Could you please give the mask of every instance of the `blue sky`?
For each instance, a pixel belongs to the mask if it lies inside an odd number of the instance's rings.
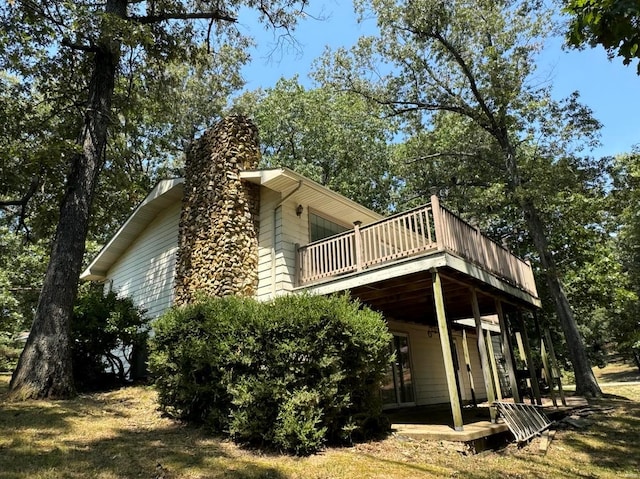
[[[562,49],[562,38],[550,40],[542,53],[538,66],[538,75],[548,79],[557,98],[565,97],[575,90],[580,92],[582,102],[592,109],[596,118],[602,123],[601,138],[602,146],[590,153],[597,157],[630,151],[633,145],[640,142],[640,93],[640,76],[636,75],[635,64],[625,68],[619,58],[609,61],[602,47],[579,51]],[[244,71],[248,90],[273,86],[280,77],[290,78],[298,74],[302,82],[306,82],[313,61],[320,56],[327,45],[334,49],[342,46],[351,47],[361,35],[370,33],[375,25],[373,20],[358,25],[350,2],[335,0],[315,4],[309,13],[317,17],[323,17],[322,21],[310,18],[302,22],[293,34],[298,45],[279,42],[277,36],[254,23],[241,23],[241,29],[255,38],[258,46],[252,53],[252,62]]]

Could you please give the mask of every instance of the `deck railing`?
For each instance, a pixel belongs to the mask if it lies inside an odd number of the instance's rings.
[[[298,284],[304,285],[345,273],[363,270],[379,264],[412,256],[429,254],[438,250],[450,252],[467,260],[537,296],[531,264],[514,255],[501,245],[482,234],[479,230],[440,205],[437,197],[433,196],[429,204],[375,222],[362,227],[357,223],[352,230],[297,248]]]

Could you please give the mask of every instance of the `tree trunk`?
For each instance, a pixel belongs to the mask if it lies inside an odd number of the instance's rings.
[[[505,156],[505,166],[508,171],[511,191],[519,204],[525,217],[534,245],[540,257],[541,265],[544,271],[551,296],[554,302],[555,310],[563,330],[575,376],[577,394],[590,397],[601,397],[602,393],[593,372],[570,305],[558,274],[554,258],[550,252],[543,223],[537,209],[531,200],[521,193],[522,184],[518,169],[515,151],[509,139],[508,131],[505,127],[494,136],[501,145]]]
[[[91,205],[99,175],[104,163],[104,156],[115,81],[120,52],[120,44],[101,34],[100,42],[94,52],[92,76],[89,86],[89,94],[83,127],[78,142],[83,151],[73,156],[60,211],[60,216],[48,266],[30,334],[10,383],[12,395],[19,398],[65,398],[75,394],[71,363],[70,320],[77,291],[79,274],[81,270],[89,221]],[[127,0],[107,0],[105,11],[124,18],[126,12]]]
[[[538,252],[545,274],[550,293],[553,299],[555,307],[567,344],[574,371],[576,384],[576,393],[583,396],[594,397],[601,397],[602,393],[594,375],[584,347],[583,341],[578,329],[574,316],[556,269],[555,261],[549,250],[542,222],[537,210],[531,201],[523,200],[521,204],[534,244]]]

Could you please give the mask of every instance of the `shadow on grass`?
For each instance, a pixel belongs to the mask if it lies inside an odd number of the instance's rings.
[[[613,472],[627,472],[640,470],[640,457],[638,453],[638,444],[640,444],[640,403],[620,396],[606,395],[601,399],[594,399],[589,401],[591,405],[616,408],[614,412],[604,412],[591,415],[587,418],[591,424],[588,428],[567,438],[567,443],[577,450],[588,454],[592,463]]]
[[[171,429],[151,429],[143,431],[119,430],[112,437],[93,441],[64,441],[57,445],[35,448],[25,441],[16,438],[11,446],[0,454],[0,476],[7,479],[30,477],[84,477],[96,477],[100,475],[125,478],[140,477],[144,478],[203,477],[214,478],[221,477],[235,479],[268,478],[279,479],[284,477],[276,468],[261,465],[227,454],[220,445],[220,440],[204,439],[199,431],[186,428],[176,427]]]
[[[600,381],[604,384],[612,382],[623,382],[640,381],[640,372],[636,371],[629,371],[613,372],[601,373],[600,377]]]
[[[249,455],[245,458],[242,453],[237,453],[223,441],[207,435],[202,430],[159,418],[152,404],[141,410],[140,405],[123,397],[103,395],[91,395],[65,401],[0,402],[0,475],[1,479],[44,478],[79,478],[96,477],[170,479],[181,477],[196,477],[241,479],[264,478],[280,479],[285,477],[277,468],[261,464]]]

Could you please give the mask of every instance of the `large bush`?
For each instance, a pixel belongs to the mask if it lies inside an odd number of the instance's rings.
[[[134,305],[130,298],[122,298],[111,292],[105,295],[100,287],[89,285],[81,291],[75,304],[71,324],[71,340],[74,381],[78,390],[90,390],[101,389],[124,383],[130,379],[132,366],[135,362],[135,355],[146,348],[150,320],[144,316],[144,311]]]
[[[236,297],[212,298],[181,308],[174,308],[155,323],[150,366],[155,375],[162,409],[177,418],[205,424],[215,431],[228,434],[236,441],[304,454],[315,452],[328,443],[344,443],[376,433],[386,426],[382,418],[378,387],[389,363],[389,333],[381,316],[343,296],[326,297],[291,294],[266,303]]]

